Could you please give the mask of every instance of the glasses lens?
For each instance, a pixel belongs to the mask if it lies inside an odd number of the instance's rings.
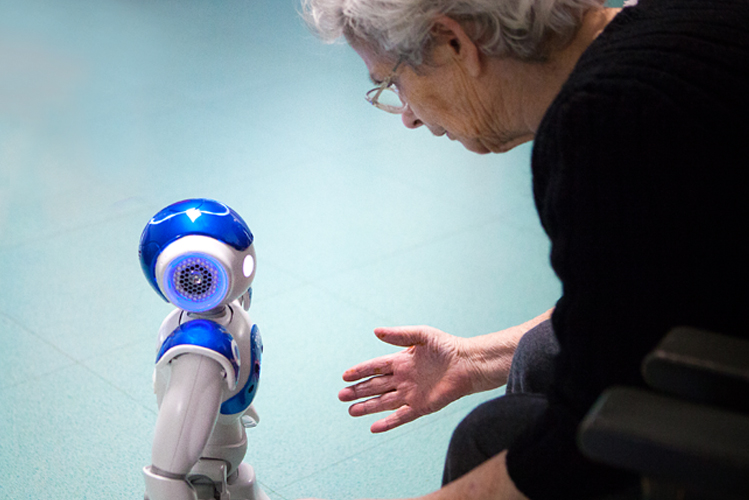
[[[378,103],[383,106],[390,108],[402,108],[404,104],[397,93],[391,88],[386,88],[380,95],[378,99]]]

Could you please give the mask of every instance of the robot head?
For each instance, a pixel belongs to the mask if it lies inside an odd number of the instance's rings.
[[[141,266],[148,281],[160,296],[180,308],[192,312],[204,312],[237,299],[249,290],[255,274],[255,254],[252,234],[244,220],[233,210],[224,204],[209,199],[191,199],[175,203],[163,209],[148,222],[141,236],[139,250]]]

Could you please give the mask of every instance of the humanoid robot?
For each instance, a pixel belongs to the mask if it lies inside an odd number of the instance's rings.
[[[160,296],[177,307],[164,320],[159,331],[154,384],[159,409],[152,448],[152,464],[143,469],[146,488],[145,500],[268,500],[267,496],[257,484],[253,468],[242,461],[247,447],[245,427],[254,427],[260,419],[251,404],[258,387],[262,349],[262,344],[258,329],[248,315],[256,260],[252,233],[239,215],[224,204],[208,199],[190,199],[165,207],[148,222],[141,236],[139,252],[141,265],[148,281]]]

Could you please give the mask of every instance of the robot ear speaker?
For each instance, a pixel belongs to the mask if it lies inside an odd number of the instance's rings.
[[[206,311],[215,307],[223,300],[227,293],[229,286],[227,273],[222,264],[214,258],[205,254],[185,254],[173,260],[167,267],[164,278],[167,298],[175,305],[185,310],[199,312]]]
[[[255,262],[254,258],[250,255],[248,255],[244,258],[243,265],[243,274],[247,279],[251,276],[254,270]]]

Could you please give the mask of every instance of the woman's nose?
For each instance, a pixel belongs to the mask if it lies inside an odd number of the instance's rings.
[[[402,119],[403,123],[407,128],[411,129],[415,129],[423,125],[423,123],[413,112],[410,107],[411,106],[406,106],[405,110],[402,114]]]

